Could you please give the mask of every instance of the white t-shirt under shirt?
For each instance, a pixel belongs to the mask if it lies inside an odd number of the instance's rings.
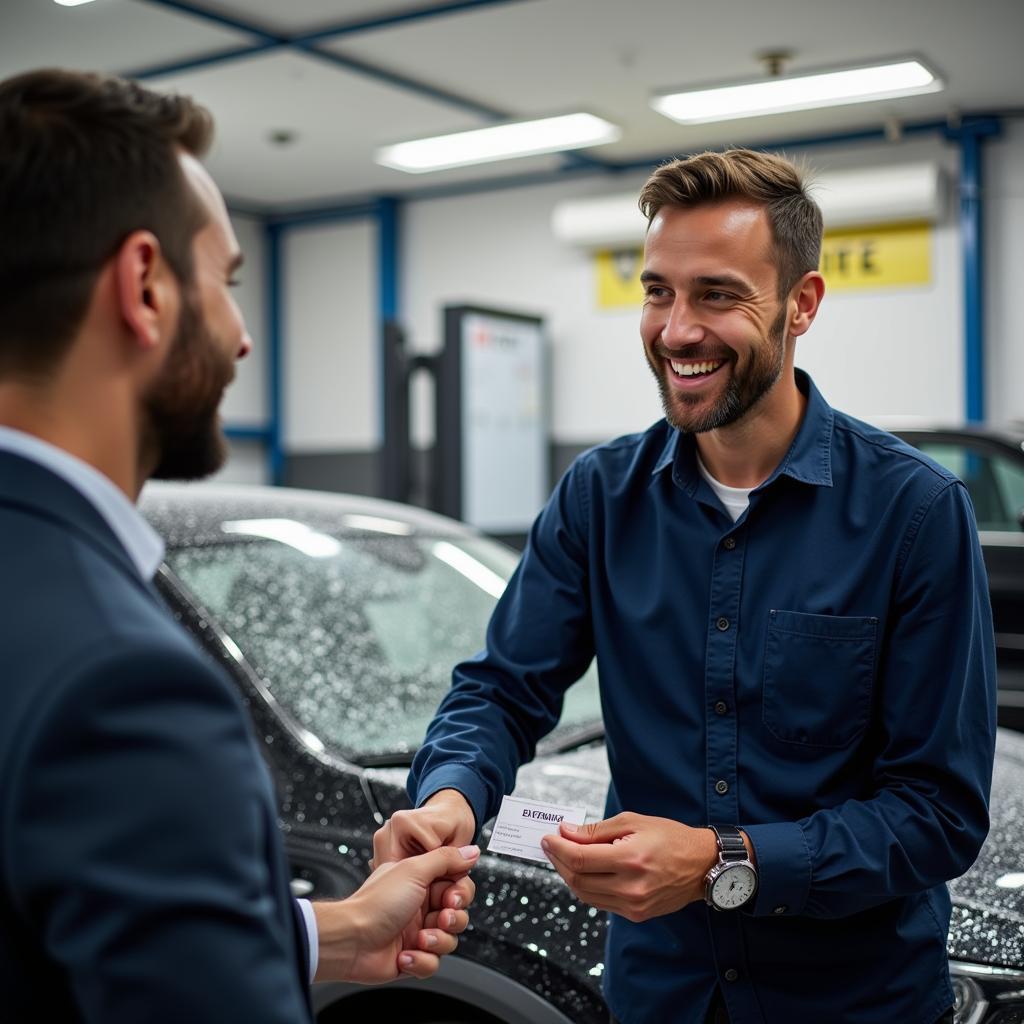
[[[753,488],[740,488],[732,487],[722,484],[712,476],[698,454],[697,461],[699,472],[708,483],[724,506],[734,523],[748,506],[750,493]]]

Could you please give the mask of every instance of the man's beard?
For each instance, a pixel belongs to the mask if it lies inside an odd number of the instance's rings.
[[[767,394],[782,376],[785,359],[784,331],[786,320],[786,310],[783,306],[770,328],[766,343],[754,353],[749,367],[742,376],[733,371],[724,394],[711,408],[702,413],[694,411],[690,416],[681,414],[676,403],[681,402],[696,409],[704,400],[701,396],[683,394],[669,385],[665,377],[672,370],[654,362],[648,352],[648,361],[657,381],[666,418],[671,426],[685,433],[697,434],[725,427],[736,422]]]
[[[223,465],[227,456],[227,446],[222,433],[218,412],[224,390],[234,377],[234,362],[203,321],[197,300],[186,291],[183,295],[179,324],[163,370],[144,399],[144,414],[147,418],[148,440],[158,457],[157,466],[150,475],[157,479],[194,480],[210,475]]]

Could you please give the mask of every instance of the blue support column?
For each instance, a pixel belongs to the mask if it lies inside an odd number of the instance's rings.
[[[965,415],[968,422],[981,422],[984,418],[985,404],[984,357],[983,239],[981,187],[982,183],[982,142],[979,136],[971,132],[962,132],[960,136],[960,226],[963,260],[965,364]]]
[[[378,200],[376,209],[378,228],[378,354],[378,384],[380,400],[379,425],[382,444],[385,433],[384,419],[385,399],[384,363],[385,328],[389,321],[396,322],[399,317],[399,262],[400,254],[399,201],[392,197],[383,197]]]
[[[278,487],[284,480],[283,419],[283,364],[282,351],[283,327],[283,295],[281,242],[282,226],[269,222],[265,225],[266,255],[266,297],[268,414],[267,435],[268,474],[271,483]]]
[[[958,143],[960,148],[959,211],[963,275],[965,390],[964,412],[967,422],[983,422],[986,413],[985,392],[985,357],[983,195],[983,147],[985,138],[997,136],[1002,128],[1000,122],[992,117],[968,121],[954,129],[947,129],[947,137]]]

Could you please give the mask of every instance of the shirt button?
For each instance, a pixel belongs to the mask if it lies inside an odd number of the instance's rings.
[[[723,541],[723,545],[726,550],[732,550],[736,547],[736,542],[735,538],[730,536]]]
[[[778,905],[773,910],[773,914],[778,915],[782,915],[786,913],[789,908],[785,905]]]
[[[725,971],[723,976],[726,981],[732,982],[737,980],[739,976],[739,972],[735,969],[730,968]]]
[[[725,715],[728,711],[728,707],[725,701],[719,701],[715,703],[714,708],[715,713],[719,715]]]
[[[715,784],[715,790],[717,794],[722,795],[726,794],[728,792],[729,786],[725,780],[718,780]]]
[[[717,629],[720,631],[724,631],[728,630],[729,626],[729,620],[724,617],[719,617],[716,623]]]

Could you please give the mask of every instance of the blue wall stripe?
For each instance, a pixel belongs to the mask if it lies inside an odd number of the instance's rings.
[[[252,441],[267,444],[271,441],[271,429],[267,426],[225,425],[223,432],[230,439],[242,441]]]

